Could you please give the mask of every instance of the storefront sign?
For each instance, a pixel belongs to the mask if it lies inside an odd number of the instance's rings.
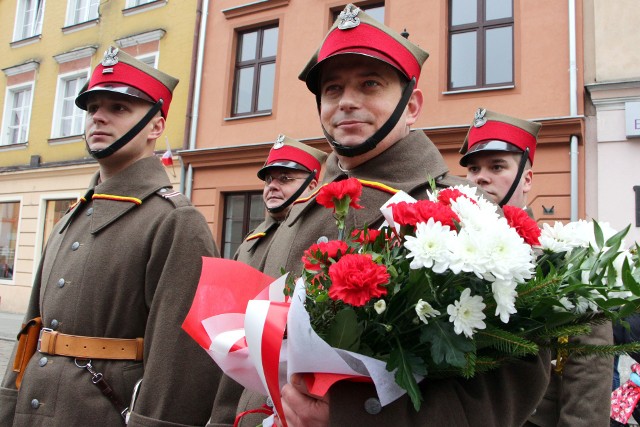
[[[627,138],[636,138],[640,137],[640,102],[626,102],[625,105],[626,131]]]

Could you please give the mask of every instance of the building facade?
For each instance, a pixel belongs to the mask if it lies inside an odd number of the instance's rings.
[[[480,107],[543,123],[536,156],[534,187],[528,201],[539,221],[567,220],[585,216],[584,179],[584,87],[582,71],[582,2],[547,0],[446,0],[368,0],[354,3],[398,32],[405,31],[411,40],[429,52],[419,84],[425,95],[425,107],[414,128],[424,131],[439,147],[452,171],[463,176],[465,172],[458,164],[459,150],[476,109]],[[335,0],[294,1],[290,0],[222,0],[209,3],[202,63],[196,139],[180,154],[189,171],[189,192],[195,205],[204,212],[224,255],[231,256],[243,237],[264,215],[261,202],[262,183],[256,176],[278,134],[282,133],[328,151],[328,146],[321,131],[314,97],[297,77],[346,3]]]
[[[587,94],[587,151],[587,174],[586,178],[588,199],[587,214],[591,217],[607,221],[617,230],[632,225],[627,239],[627,245],[640,241],[640,173],[637,168],[640,163],[640,48],[640,35],[636,29],[640,16],[640,11],[633,0],[610,2],[603,0],[585,1],[585,82]]]
[[[201,0],[9,0],[0,2],[0,88],[0,104],[2,108],[0,142],[0,311],[23,312],[26,307],[34,274],[51,227],[72,203],[83,194],[98,165],[87,154],[83,138],[85,113],[74,105],[75,97],[88,78],[92,68],[100,62],[106,49],[113,45],[182,80],[175,91],[165,135],[156,148],[161,155],[171,147],[174,153],[182,147],[188,132],[193,50],[196,46]],[[180,185],[180,167],[166,169],[175,185]]]

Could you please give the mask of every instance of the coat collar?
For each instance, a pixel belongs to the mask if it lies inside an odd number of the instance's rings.
[[[85,205],[92,201],[93,211],[90,228],[90,233],[95,234],[141,204],[148,196],[163,188],[172,187],[160,161],[154,155],[138,161],[104,182],[98,184],[99,172],[95,173],[91,180],[88,191],[82,199],[73,207],[65,225],[60,230],[61,234],[68,227],[77,213],[83,209]]]
[[[342,171],[338,164],[338,159],[335,153],[330,154],[326,163],[326,169],[323,184],[350,177],[381,183],[390,187],[410,193],[419,187],[427,184],[429,177],[426,172],[432,173],[431,177],[435,179],[448,173],[448,168],[442,156],[437,148],[423,131],[417,130],[411,132],[382,153],[370,160],[346,172]],[[298,205],[294,205],[286,222],[291,227],[303,214],[315,204],[315,196],[307,201]],[[422,166],[414,169],[401,167],[403,165],[416,165],[418,164]]]
[[[244,239],[248,246],[247,249],[249,251],[253,249],[259,242],[263,241],[265,237],[276,230],[280,223],[267,214],[267,216],[263,222]],[[264,235],[257,236],[262,233]]]

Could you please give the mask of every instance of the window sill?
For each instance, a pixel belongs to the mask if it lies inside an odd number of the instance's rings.
[[[79,142],[83,140],[83,134],[79,134],[77,135],[73,135],[61,137],[53,137],[48,139],[47,141],[49,145],[63,145],[65,144]]]
[[[136,6],[126,8],[122,10],[123,16],[128,16],[154,9],[165,6],[168,0],[156,0],[151,2]]]
[[[10,45],[12,48],[16,48],[20,47],[34,43],[39,42],[42,37],[41,33],[33,36],[26,38],[14,41],[11,42]]]
[[[221,10],[227,20],[248,14],[251,14],[288,5],[289,0],[255,0],[245,4]]]
[[[270,116],[272,115],[272,111],[267,113],[260,113],[237,116],[224,118],[224,121],[232,121],[246,119],[256,118]]]
[[[442,95],[448,95],[463,94],[468,93],[483,92],[499,90],[503,90],[514,89],[516,85],[507,85],[503,86],[499,86],[482,88],[470,89],[466,89],[447,91],[442,92]]]
[[[6,144],[0,145],[0,151],[9,151],[25,149],[28,147],[28,141],[24,143],[10,144]]]
[[[62,28],[63,35],[64,34],[68,34],[98,25],[100,19],[98,16],[97,18],[87,21],[66,26]]]

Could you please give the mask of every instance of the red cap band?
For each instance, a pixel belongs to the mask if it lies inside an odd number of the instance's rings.
[[[483,125],[479,127],[472,126],[468,136],[468,148],[469,152],[473,146],[478,143],[490,140],[499,140],[514,145],[524,151],[528,146],[529,150],[529,159],[533,165],[533,161],[536,147],[536,137],[519,127],[502,122],[489,120]]]
[[[299,164],[311,171],[316,171],[316,178],[320,172],[321,164],[314,156],[300,149],[290,146],[285,145],[278,149],[272,149],[264,166],[268,166],[275,162],[284,160],[287,161],[291,161]]]
[[[162,108],[162,114],[166,119],[172,96],[171,91],[161,82],[155,78],[137,68],[123,62],[120,62],[108,68],[100,64],[96,67],[91,77],[88,90],[98,85],[116,84],[120,84],[129,86],[139,90],[147,95],[156,102],[162,98],[164,102]],[[111,69],[112,72],[102,73],[106,69]]]
[[[409,80],[414,77],[419,80],[421,67],[417,60],[408,49],[388,34],[375,27],[365,23],[362,23],[356,27],[348,30],[335,29],[328,35],[321,48],[317,59],[318,63],[331,56],[342,53],[358,53],[372,56],[390,64],[403,73]]]

